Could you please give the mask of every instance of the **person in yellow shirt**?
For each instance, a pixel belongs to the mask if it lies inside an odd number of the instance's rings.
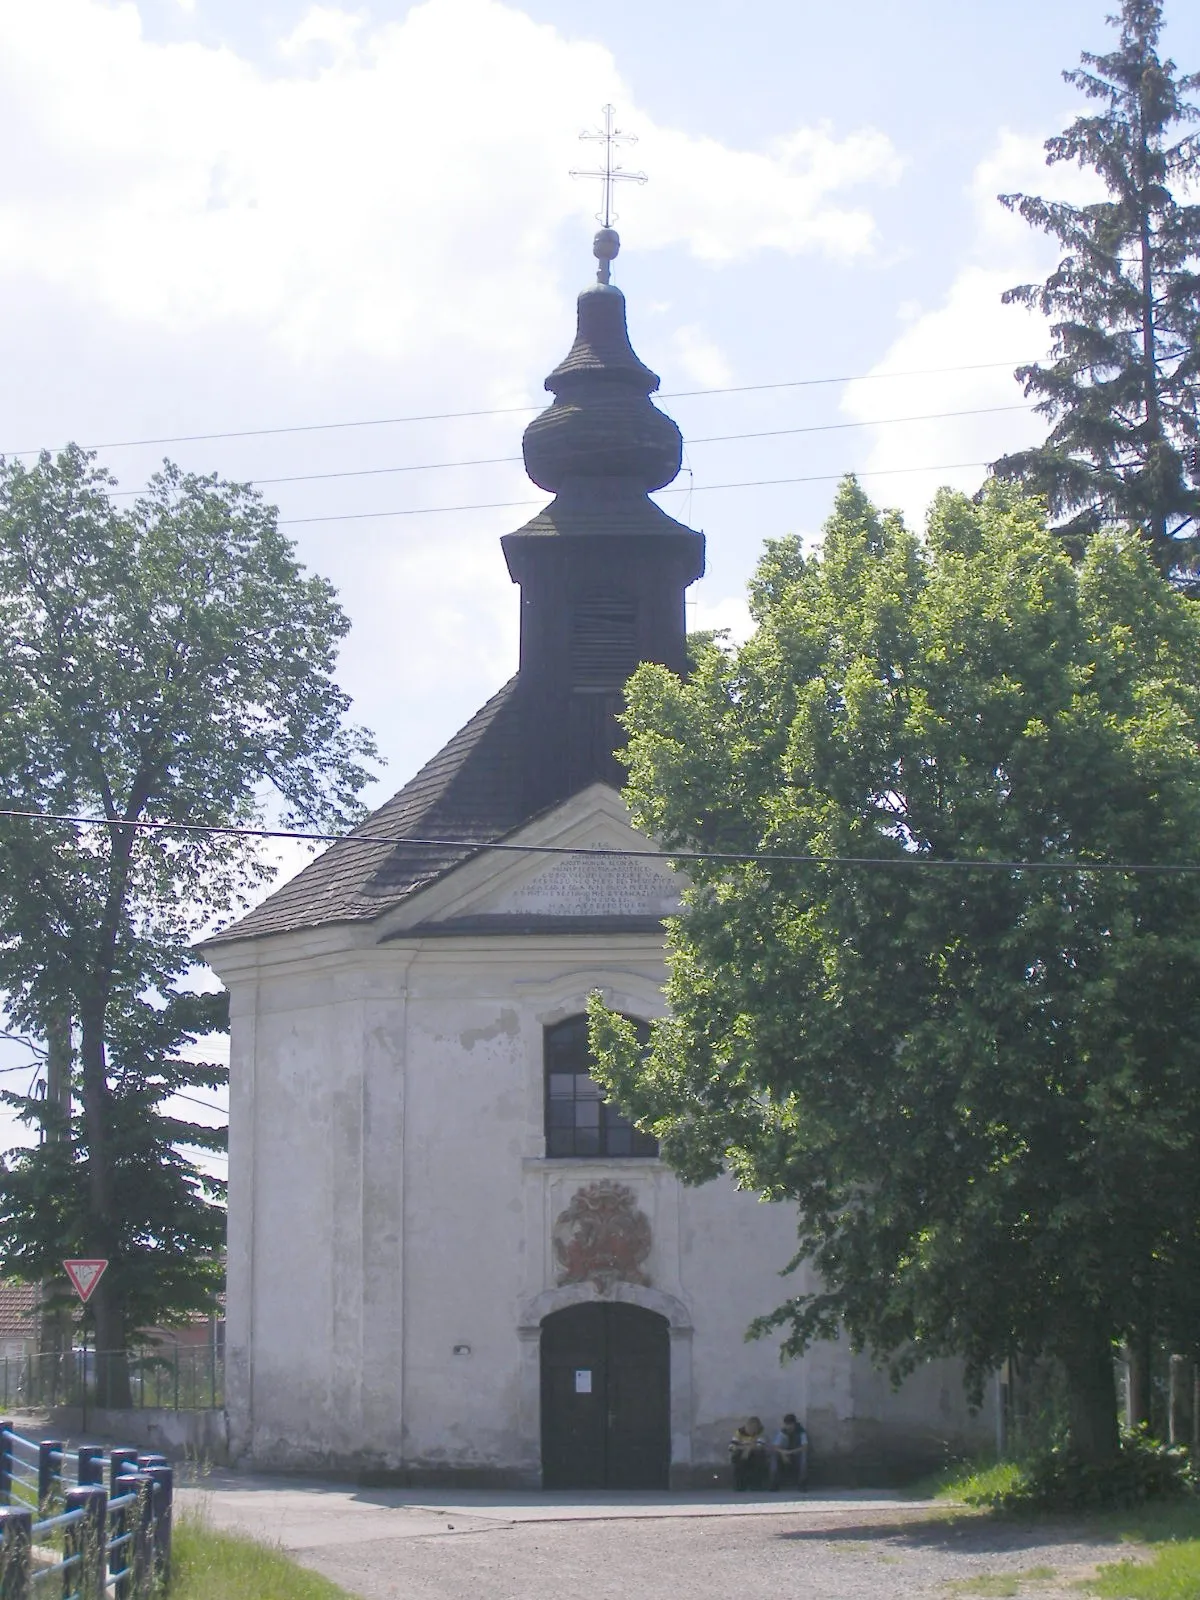
[[[751,1416],[736,1429],[730,1444],[730,1455],[733,1466],[734,1489],[740,1492],[764,1487],[767,1467],[767,1454],[763,1422],[756,1416]]]

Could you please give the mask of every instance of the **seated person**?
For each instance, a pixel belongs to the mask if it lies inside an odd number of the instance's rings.
[[[794,1413],[784,1415],[782,1426],[771,1441],[769,1461],[769,1488],[775,1492],[787,1483],[801,1490],[806,1486],[808,1442],[806,1432]]]
[[[730,1444],[730,1455],[733,1466],[735,1492],[762,1488],[765,1482],[767,1457],[763,1424],[758,1417],[752,1416],[736,1429]]]

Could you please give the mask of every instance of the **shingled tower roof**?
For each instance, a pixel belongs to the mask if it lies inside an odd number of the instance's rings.
[[[538,815],[596,780],[619,786],[624,776],[612,753],[624,740],[616,722],[626,678],[640,660],[655,661],[685,671],[684,590],[703,570],[703,537],[663,512],[647,495],[671,482],[680,469],[682,445],[679,429],[649,400],[660,379],[638,359],[628,337],[624,295],[606,280],[620,241],[607,226],[595,238],[600,281],[579,294],[576,341],[545,382],[555,401],[524,432],[524,458],[531,479],[556,497],[542,512],[501,541],[511,575],[522,587],[520,670],[400,792],[246,916],[206,942],[211,944],[375,918]],[[407,840],[452,841],[435,848]]]
[[[576,338],[569,352],[544,382],[555,402],[527,426],[522,444],[526,470],[535,484],[557,495],[552,504],[503,541],[507,556],[520,538],[543,535],[681,535],[692,544],[698,536],[669,516],[646,497],[674,480],[682,463],[682,439],[678,426],[648,398],[659,387],[660,378],[639,360],[628,338],[625,297],[618,287],[603,281],[587,288],[578,297]],[[597,236],[597,250],[614,249],[615,232],[609,228]]]

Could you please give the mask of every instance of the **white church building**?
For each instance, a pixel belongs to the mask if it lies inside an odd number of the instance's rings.
[[[546,382],[555,399],[524,433],[526,470],[553,501],[501,544],[522,603],[519,671],[392,800],[202,951],[231,993],[230,1173],[227,1308],[227,1400],[232,1451],[251,1465],[343,1471],[411,1482],[566,1488],[692,1488],[728,1481],[727,1444],[736,1423],[754,1412],[772,1428],[790,1410],[808,1425],[814,1478],[867,1481],[982,1445],[994,1423],[968,1412],[955,1364],[927,1366],[899,1389],[839,1341],[784,1365],[773,1340],[745,1341],[747,1325],[805,1283],[778,1275],[795,1250],[795,1213],[719,1181],[687,1188],[591,1081],[583,1009],[593,990],[633,1019],[663,1012],[663,918],[678,906],[678,883],[660,863],[610,852],[648,849],[621,801],[618,714],[623,682],[640,659],[685,671],[684,591],[703,572],[704,540],[648,499],[680,470],[680,432],[649,398],[660,382],[630,348],[623,294],[608,281],[616,234],[597,235],[598,282],[580,294],[576,342]]]

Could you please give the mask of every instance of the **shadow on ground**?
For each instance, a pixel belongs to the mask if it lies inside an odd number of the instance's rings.
[[[835,1537],[839,1543],[874,1543],[884,1539],[915,1549],[974,1555],[1010,1555],[1035,1549],[1041,1552],[1056,1546],[1077,1546],[1081,1536],[1081,1518],[1070,1522],[1053,1518],[1021,1518],[950,1508],[933,1516],[920,1512],[856,1521],[844,1519],[780,1531],[777,1537],[784,1542],[826,1542]],[[1088,1529],[1089,1543],[1116,1548],[1122,1544],[1121,1535],[1107,1528]]]

